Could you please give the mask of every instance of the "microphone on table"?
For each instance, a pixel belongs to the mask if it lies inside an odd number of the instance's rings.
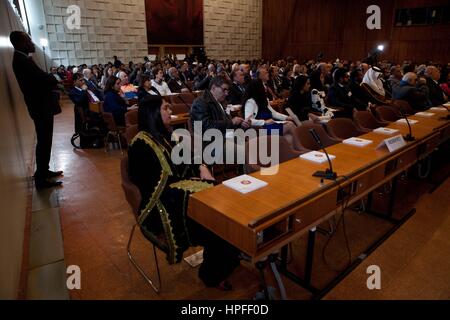
[[[401,115],[406,121],[409,129],[409,133],[405,136],[404,137],[405,141],[412,142],[410,141],[415,141],[415,137],[412,134],[412,130],[411,125],[408,118],[404,112],[403,113],[403,108],[400,108],[398,109]]]
[[[310,128],[312,129],[309,129],[310,134],[311,134],[320,147],[324,152],[326,156],[328,161],[329,167],[326,171],[318,171],[313,174],[313,176],[322,178],[328,180],[335,180],[337,179],[337,175],[333,170],[331,161],[329,156],[324,146],[323,145],[321,140],[314,128]]]

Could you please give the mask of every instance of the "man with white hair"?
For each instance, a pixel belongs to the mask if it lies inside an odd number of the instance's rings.
[[[168,73],[170,78],[167,84],[171,92],[174,93],[189,92],[189,90],[184,82],[180,79],[178,70],[174,67],[170,67],[172,68],[169,68]]]
[[[433,106],[438,106],[444,104],[448,100],[438,82],[441,76],[439,69],[434,66],[428,66],[425,70],[424,74],[426,78],[426,83],[428,88],[429,100]]]
[[[428,88],[425,83],[421,82],[417,83],[417,75],[412,72],[406,73],[401,81],[399,86],[393,89],[393,98],[399,100],[403,100],[407,101],[414,110],[418,111],[422,111],[427,109],[431,107],[431,103],[428,98]]]
[[[99,88],[95,82],[91,80],[92,76],[92,72],[91,69],[87,68],[82,70],[84,80],[90,91],[94,93],[95,96],[99,98],[99,100],[103,101],[104,98],[102,90]]]

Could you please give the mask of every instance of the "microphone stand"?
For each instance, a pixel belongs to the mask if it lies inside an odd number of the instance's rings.
[[[406,121],[409,129],[409,133],[405,136],[404,137],[405,141],[406,141],[410,142],[415,141],[415,137],[412,134],[412,129],[409,120],[406,115],[403,111],[402,108],[399,108],[399,111],[402,116]]]
[[[320,147],[324,152],[326,156],[328,161],[329,167],[326,171],[318,171],[313,174],[313,176],[322,178],[328,180],[336,180],[337,178],[337,174],[333,170],[331,161],[327,152],[325,148],[322,143],[321,139],[313,128],[312,127],[309,131]]]

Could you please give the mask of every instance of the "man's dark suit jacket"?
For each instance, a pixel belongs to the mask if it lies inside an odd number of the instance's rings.
[[[104,99],[104,94],[102,90],[98,87],[94,81],[90,80],[83,79],[88,87],[88,89],[94,93],[99,100],[103,101]]]
[[[434,81],[430,78],[427,78],[427,83],[429,94],[429,99],[434,107],[435,106],[441,105],[445,103],[444,94],[444,93],[440,86]]]
[[[187,87],[180,79],[181,85],[175,79],[171,78],[170,79],[167,84],[169,88],[172,93],[181,93],[182,88],[183,89],[187,89]]]
[[[74,103],[75,107],[82,108],[85,113],[89,110],[89,99],[87,91],[79,90],[77,88],[73,88],[69,93],[69,97],[73,103]]]
[[[351,92],[348,86],[343,86],[342,88],[339,84],[335,83],[329,88],[327,99],[329,104],[333,107],[338,107],[344,109],[344,116],[347,117],[352,118],[354,105],[351,96],[349,96],[349,92]]]
[[[230,91],[227,97],[227,102],[233,105],[241,105],[243,102],[244,92],[240,89],[236,83],[233,83],[230,88]]]
[[[212,128],[220,130],[224,135],[227,129],[234,129],[236,128],[233,123],[231,118],[225,111],[222,106],[218,104],[212,96],[209,90],[205,90],[204,94],[200,97],[194,100],[191,110],[191,119],[193,126],[195,121],[202,121],[202,129],[204,133],[207,130]]]
[[[54,115],[54,111],[52,105],[52,92],[58,83],[54,76],[45,72],[37,66],[33,60],[16,51],[13,57],[13,69],[20,88],[23,94],[30,116],[33,120],[37,120]]]

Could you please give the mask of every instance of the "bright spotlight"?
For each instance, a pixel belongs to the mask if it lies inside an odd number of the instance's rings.
[[[380,51],[384,51],[384,45],[378,45],[377,49]]]
[[[40,43],[42,47],[47,47],[48,45],[48,39],[44,38],[41,38],[40,41]]]

